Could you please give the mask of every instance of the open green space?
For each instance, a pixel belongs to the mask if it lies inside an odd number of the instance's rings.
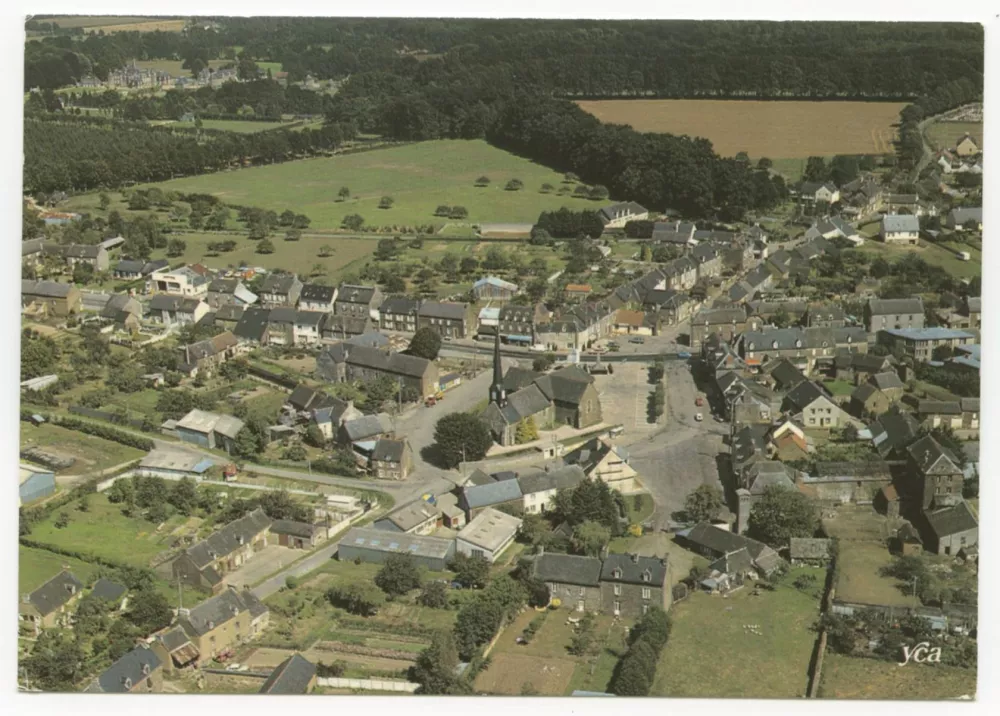
[[[730,593],[729,598],[697,592],[671,608],[673,626],[669,641],[661,654],[651,695],[677,697],[793,698],[804,696],[808,681],[808,668],[816,637],[811,627],[818,617],[819,600],[790,586],[796,577],[803,573],[815,574],[816,570],[793,568],[773,591],[761,591],[760,596],[753,596],[752,586]],[[759,635],[750,631],[746,625],[755,625]]]
[[[230,120],[202,119],[202,128],[208,130],[218,130],[242,133],[257,133],[279,128],[284,126],[288,123],[272,121]],[[195,121],[187,122],[176,121],[163,123],[172,127],[185,128],[195,128]]]
[[[976,670],[933,664],[921,664],[912,662],[901,668],[895,663],[879,660],[845,656],[827,651],[824,660],[822,678],[819,694],[820,698],[858,699],[917,700],[952,699],[967,696],[976,697]]]
[[[951,274],[961,279],[969,279],[982,274],[981,252],[971,248],[962,248],[972,253],[972,260],[964,261],[958,258],[953,252],[942,246],[921,240],[919,246],[904,246],[885,244],[873,238],[859,248],[848,250],[865,252],[875,256],[880,256],[891,263],[909,254],[915,254],[931,265],[942,267]],[[867,226],[874,227],[875,234],[878,234],[878,224]],[[866,227],[862,227],[861,232],[866,233]]]
[[[841,540],[839,553],[840,573],[836,589],[836,597],[842,601],[891,606],[914,606],[913,598],[903,594],[898,587],[898,582],[895,578],[880,576],[880,570],[892,563],[893,557],[885,545],[877,542],[845,540]]]
[[[829,380],[822,383],[833,396],[849,396],[854,391],[855,387],[850,382],[843,380]]]
[[[58,472],[75,475],[98,472],[142,457],[144,453],[137,449],[90,435],[49,424],[35,426],[28,423],[20,423],[20,444],[22,450],[31,447],[37,447],[47,452],[63,457],[76,459],[74,464],[65,470]]]
[[[980,147],[983,148],[983,122],[934,122],[925,127],[925,135],[934,149],[953,149],[957,141],[961,139],[966,133],[970,134]]]
[[[135,65],[140,69],[158,70],[169,73],[173,77],[191,77],[191,71],[182,67],[183,60],[152,59],[152,60],[136,60]],[[233,60],[215,59],[208,60],[208,67],[214,69],[234,64]]]
[[[313,229],[338,229],[345,215],[360,214],[367,225],[386,226],[442,225],[446,221],[433,215],[438,205],[463,206],[468,210],[467,223],[494,222],[534,223],[541,211],[568,206],[574,208],[595,208],[599,203],[539,192],[543,182],[560,188],[563,176],[548,168],[492,147],[482,140],[439,140],[333,157],[306,159],[267,166],[176,179],[157,185],[166,190],[211,193],[231,203],[257,206],[279,212],[289,209],[310,216]],[[525,185],[520,191],[504,191],[505,184],[516,177]],[[342,202],[336,199],[341,186],[349,187],[352,198]],[[377,208],[383,195],[395,199],[391,209]],[[492,179],[488,187],[473,186],[477,178],[484,175]]]
[[[85,512],[79,511],[75,502],[55,512],[46,519],[32,526],[31,539],[41,544],[77,551],[138,566],[148,566],[152,558],[170,548],[176,538],[170,534],[188,520],[182,516],[172,516],[161,526],[141,518],[131,518],[121,515],[121,505],[111,504],[104,494],[92,494],[89,499],[89,509]],[[66,527],[59,528],[54,525],[60,514],[66,514],[70,520]]]
[[[18,594],[24,594],[32,591],[40,586],[67,567],[79,579],[85,584],[89,583],[98,570],[98,565],[75,558],[54,553],[47,550],[19,545],[18,550]]]

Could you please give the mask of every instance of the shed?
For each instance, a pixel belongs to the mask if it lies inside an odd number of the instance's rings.
[[[358,559],[364,562],[380,564],[391,554],[409,554],[417,564],[433,571],[444,571],[455,552],[455,541],[431,537],[392,533],[365,527],[354,527],[338,543],[338,556],[341,561],[351,561]]]

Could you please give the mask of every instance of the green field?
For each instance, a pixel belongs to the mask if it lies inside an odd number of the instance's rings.
[[[46,550],[19,545],[18,552],[18,590],[19,594],[31,592],[60,572],[65,567],[69,567],[73,574],[85,584],[88,584],[97,571],[98,566],[81,560],[54,553]]]
[[[154,60],[136,60],[135,65],[140,69],[160,70],[168,73],[174,78],[191,76],[191,71],[182,67],[183,60],[176,60],[156,59]],[[214,69],[235,63],[231,60],[213,59],[208,61],[208,67]]]
[[[918,246],[905,246],[886,244],[875,239],[871,239],[858,249],[849,249],[866,252],[874,256],[880,256],[891,262],[910,254],[915,254],[931,265],[940,266],[954,276],[961,279],[969,279],[982,274],[982,260],[980,251],[964,245],[961,250],[969,251],[972,257],[970,261],[962,261],[953,253],[944,247],[921,240]]]
[[[22,450],[29,447],[39,447],[46,451],[64,457],[75,457],[76,463],[59,473],[77,475],[98,472],[129,461],[141,458],[144,453],[137,449],[90,435],[49,424],[37,426],[26,423],[20,423],[20,444]]]
[[[934,122],[927,126],[925,130],[926,137],[934,149],[953,149],[957,141],[963,137],[966,133],[970,134],[980,147],[983,148],[983,122]]]
[[[880,576],[880,570],[892,563],[893,558],[888,549],[883,543],[849,540],[841,540],[840,555],[840,574],[836,589],[837,598],[844,601],[893,606],[913,606],[914,600],[899,590],[897,579]]]
[[[951,699],[976,695],[976,670],[933,664],[920,664],[911,662],[901,669],[896,663],[878,660],[843,656],[828,651],[824,657],[822,679],[819,694],[820,698],[914,700]]]
[[[673,626],[669,641],[661,655],[651,695],[677,697],[793,698],[804,696],[808,681],[808,669],[816,637],[811,627],[818,617],[819,600],[790,586],[792,581],[801,573],[818,574],[816,569],[792,569],[773,593],[762,589],[760,596],[752,596],[752,587],[731,593],[728,599],[699,592],[671,608]],[[760,637],[743,627],[757,624]]]
[[[170,547],[173,538],[170,533],[187,520],[181,516],[172,516],[158,532],[158,525],[141,518],[128,518],[122,515],[120,505],[111,504],[103,494],[94,494],[89,497],[89,510],[85,512],[77,511],[75,502],[51,515],[47,519],[32,526],[31,538],[41,544],[70,549],[138,566],[147,566],[152,558]],[[53,526],[59,514],[65,512],[69,518],[69,524],[61,529]]]
[[[598,203],[538,192],[543,182],[561,187],[562,175],[537,164],[492,147],[484,141],[439,140],[327,158],[317,158],[178,179],[157,185],[166,190],[211,193],[229,203],[251,205],[282,212],[287,208],[310,216],[312,229],[338,230],[345,215],[360,214],[367,225],[388,226],[442,225],[446,221],[433,216],[438,205],[465,206],[470,215],[464,223],[494,222],[533,223],[541,211],[568,206],[575,208],[594,208]],[[523,190],[511,192],[503,190],[507,181],[516,177],[524,183]],[[336,201],[339,187],[348,186],[352,196],[347,202]],[[391,196],[395,203],[390,210],[377,208],[382,196]],[[492,180],[487,188],[475,188],[474,181],[484,174]]]
[[[282,127],[289,123],[270,121],[252,121],[203,119],[202,128],[208,130],[219,130],[240,133],[258,133]],[[176,122],[163,122],[173,127],[186,128],[195,128],[195,122]]]
[[[844,380],[829,380],[822,383],[833,396],[848,396],[852,394],[855,388],[852,384]]]

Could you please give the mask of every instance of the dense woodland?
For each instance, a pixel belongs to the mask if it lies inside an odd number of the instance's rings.
[[[78,104],[107,107],[121,120],[176,118],[189,111],[203,117],[242,116],[271,119],[283,113],[322,114],[339,129],[328,134],[273,132],[237,137],[157,137],[150,167],[126,167],[122,175],[110,166],[135,162],[143,134],[137,123],[125,133],[88,131],[87,138],[105,149],[81,141],[81,129],[47,121],[26,134],[26,187],[37,191],[113,187],[126,182],[213,171],[232,162],[272,162],[295,158],[335,145],[354,130],[406,141],[446,138],[483,138],[497,146],[608,189],[612,197],[633,199],[655,210],[674,209],[691,218],[741,219],[748,210],[769,210],[785,197],[784,182],[738,158],[720,158],[706,139],[637,132],[628,127],[604,124],[572,103],[566,96],[665,96],[917,98],[905,113],[900,153],[909,166],[921,153],[915,121],[931,113],[981,96],[983,47],[981,26],[853,23],[522,21],[224,18],[219,32],[155,33],[49,37],[27,46],[26,84],[50,88],[92,71],[98,76],[134,57],[182,59],[192,72],[211,59],[233,55],[232,46],[243,47],[241,59],[280,61],[291,79],[350,77],[332,97],[265,80],[124,100],[108,92],[75,97]],[[27,110],[41,116],[51,110],[50,102],[35,92]]]

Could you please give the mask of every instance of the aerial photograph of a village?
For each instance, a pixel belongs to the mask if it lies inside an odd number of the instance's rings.
[[[19,693],[218,694],[976,700],[977,684],[984,129],[984,26],[973,22],[908,22],[901,6],[896,22],[34,15],[23,19],[23,119],[23,185],[5,187],[22,211],[19,342],[17,672]]]

